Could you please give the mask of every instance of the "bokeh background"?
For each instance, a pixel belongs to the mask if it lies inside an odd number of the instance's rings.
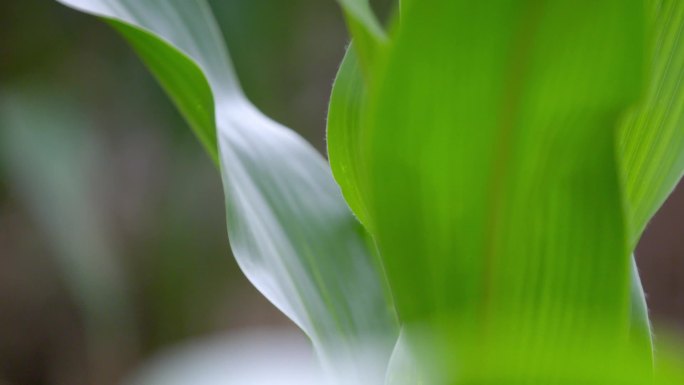
[[[158,351],[198,337],[257,327],[294,327],[246,281],[230,254],[226,234],[223,201],[219,175],[173,106],[124,41],[104,23],[46,0],[0,1],[0,99],[24,93],[51,95],[34,101],[37,106],[54,105],[56,116],[63,116],[74,124],[35,134],[37,141],[1,126],[0,145],[0,385],[79,384],[114,385]],[[348,40],[341,14],[333,0],[210,0],[228,44],[238,75],[249,98],[270,117],[296,130],[325,154],[324,132],[327,104],[332,81]],[[680,186],[649,226],[636,252],[654,322],[684,331],[684,186]],[[377,12],[386,18],[391,0],[374,2]],[[50,116],[29,116],[15,118],[49,121]]]

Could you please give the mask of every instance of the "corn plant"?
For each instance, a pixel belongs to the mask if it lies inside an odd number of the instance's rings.
[[[202,0],[58,0],[71,7],[101,18],[119,32],[131,45],[170,96],[220,170],[223,179],[230,244],[237,261],[251,282],[309,336],[325,368],[340,382],[360,384],[644,384],[663,381],[657,354],[654,366],[649,320],[633,253],[644,227],[683,175],[684,167],[684,93],[680,86],[684,72],[684,4],[678,0],[421,0],[402,0],[387,28],[377,21],[367,0],[339,0],[352,38],[332,90],[327,129],[329,163],[298,135],[261,114],[244,96],[209,5]]]

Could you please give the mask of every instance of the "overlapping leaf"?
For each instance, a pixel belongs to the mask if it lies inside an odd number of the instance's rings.
[[[361,227],[348,210],[323,158],[299,136],[265,117],[247,101],[240,89],[218,29],[205,1],[61,0],[64,4],[105,18],[126,37],[177,104],[209,151],[219,159],[225,187],[229,234],[232,249],[241,267],[252,283],[306,332],[326,359],[339,358],[363,365],[361,357],[348,356],[349,352],[370,340],[378,344],[386,357],[396,337],[396,322],[372,246]],[[370,373],[363,381],[371,384],[384,374]]]
[[[464,342],[466,334],[506,335],[519,344],[518,358],[528,360],[544,346],[572,346],[600,326],[612,325],[607,338],[622,341],[629,326],[629,261],[618,174],[614,159],[614,129],[620,112],[636,99],[640,88],[642,21],[640,1],[602,2],[600,6],[566,1],[477,3],[464,1],[412,2],[390,44],[386,64],[371,75],[378,83],[369,89],[370,107],[335,100],[357,99],[364,91],[357,81],[339,81],[353,72],[353,64],[341,69],[331,106],[329,133],[331,163],[350,205],[377,237],[401,318],[408,323],[438,317],[458,331],[453,334]],[[362,130],[333,133],[334,126],[346,129],[363,126]],[[356,120],[354,110],[365,116]]]
[[[355,43],[358,47],[360,60],[366,68],[371,66],[378,52],[386,42],[386,35],[375,16],[368,0],[337,0],[344,11],[348,27],[352,35],[355,39]]]

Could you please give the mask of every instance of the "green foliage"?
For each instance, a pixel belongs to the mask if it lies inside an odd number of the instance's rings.
[[[612,324],[610,340],[620,341],[627,327],[629,253],[625,246],[619,182],[613,158],[613,127],[620,111],[638,96],[640,64],[640,3],[609,2],[594,8],[591,16],[574,2],[557,1],[544,4],[508,1],[495,6],[465,2],[416,3],[403,16],[383,65],[372,76],[379,84],[369,89],[369,104],[360,141],[360,160],[369,173],[360,183],[373,232],[377,239],[402,322],[437,322],[454,336],[454,347],[473,334],[496,341],[490,349],[498,349],[502,336],[519,349],[510,353],[522,358],[520,365],[552,365],[551,351],[584,343],[577,333]],[[469,355],[466,362],[483,360],[480,355]],[[545,357],[536,362],[529,357]]]
[[[642,100],[629,111],[619,126],[618,135],[618,156],[624,180],[624,188],[630,227],[629,238],[631,248],[635,247],[642,232],[647,223],[674,188],[684,172],[684,130],[682,124],[684,117],[684,88],[681,81],[684,76],[684,41],[681,37],[684,29],[684,2],[673,0],[649,0],[647,12],[649,25],[648,68],[646,87]]]
[[[384,372],[366,373],[376,368],[355,357],[356,351],[372,339],[381,356],[388,356],[397,334],[394,310],[388,297],[372,243],[346,206],[322,157],[307,143],[294,133],[265,117],[247,101],[239,87],[223,42],[207,4],[202,1],[63,1],[68,5],[103,17],[128,40],[171,96],[211,155],[217,154],[224,182],[230,243],[238,263],[255,286],[309,335],[324,361],[341,360],[350,363],[362,381],[367,377],[382,378]]]
[[[97,142],[88,130],[87,123],[80,114],[72,97],[56,87],[44,84],[28,86],[11,85],[0,92],[0,152],[2,163],[39,230],[45,235],[55,252],[56,264],[85,318],[87,337],[92,344],[95,340],[136,339],[136,332],[132,318],[129,285],[112,247],[113,242],[106,228],[103,209],[97,205],[92,186],[93,169],[102,159],[98,156]]]
[[[386,36],[384,31],[375,17],[371,8],[368,0],[338,0],[342,8],[345,12],[347,22],[349,29],[355,38],[355,42],[359,49],[361,61],[367,66],[370,66],[374,61],[376,53],[386,41]]]
[[[684,8],[679,1],[608,0],[600,2],[560,0],[483,2],[460,0],[403,1],[401,18],[385,33],[365,0],[339,0],[354,41],[342,64],[331,97],[328,125],[329,166],[303,139],[261,114],[242,94],[212,14],[204,1],[59,0],[67,5],[104,18],[128,40],[175,102],[213,159],[219,162],[224,182],[230,242],[239,264],[256,287],[309,335],[327,365],[340,375],[351,362],[354,382],[380,384],[400,323],[403,332],[389,367],[388,383],[412,382],[473,384],[524,383],[649,383],[652,374],[650,331],[638,273],[631,256],[641,231],[682,175],[684,164],[681,79],[684,50],[679,38],[684,24]],[[379,350],[378,359],[367,362],[359,351],[371,344]]]
[[[684,171],[684,131],[682,127],[684,92],[681,86],[681,79],[684,72],[684,42],[680,38],[684,24],[684,4],[680,1],[648,0],[646,4],[646,17],[648,25],[647,67],[648,71],[645,94],[639,102],[627,112],[617,130],[617,146],[618,162],[622,175],[626,214],[629,226],[628,231],[629,246],[633,251],[648,221],[662,204],[681,178]],[[645,301],[636,270],[633,272],[633,298],[635,342],[644,345],[650,344],[649,327]]]

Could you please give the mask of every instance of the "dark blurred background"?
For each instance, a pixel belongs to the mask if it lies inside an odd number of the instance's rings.
[[[78,108],[78,123],[59,134],[66,139],[61,147],[45,137],[29,146],[20,138],[5,134],[0,150],[0,385],[78,384],[115,385],[128,372],[161,349],[200,335],[257,326],[293,326],[244,279],[230,253],[225,229],[222,192],[218,173],[170,102],[123,40],[102,22],[70,10],[52,1],[38,0],[0,1],[0,96],[18,90],[44,87]],[[250,99],[269,116],[304,135],[324,154],[324,127],[329,91],[348,39],[339,9],[333,0],[210,0],[224,33],[239,76]],[[677,190],[648,228],[636,253],[654,321],[684,331],[684,188]],[[51,154],[46,171],[24,160],[35,152]],[[378,14],[386,16],[391,0],[374,2]],[[44,182],[62,171],[52,184]],[[99,256],[96,264],[90,259],[95,252]]]

